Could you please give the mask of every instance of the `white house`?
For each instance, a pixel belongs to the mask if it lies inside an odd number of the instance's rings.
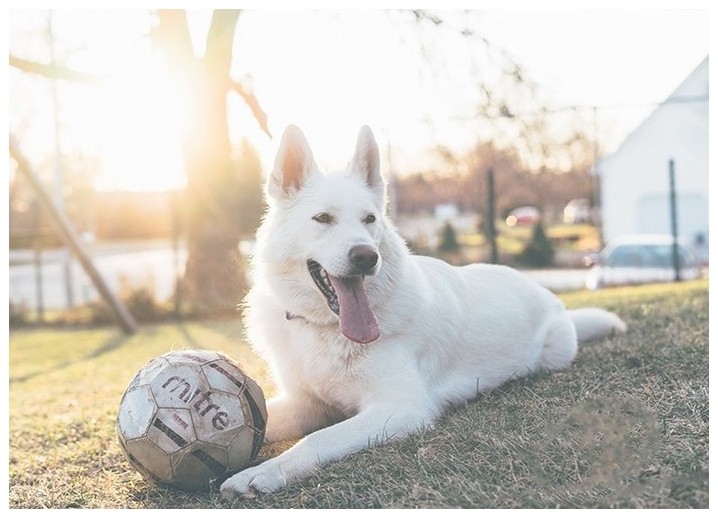
[[[699,240],[708,241],[709,202],[708,197],[709,60],[707,56],[700,64],[654,112],[626,138],[617,151],[599,164],[601,180],[602,229],[605,242],[624,234],[671,233],[669,183],[669,159],[674,160],[678,224],[678,233],[690,243]]]

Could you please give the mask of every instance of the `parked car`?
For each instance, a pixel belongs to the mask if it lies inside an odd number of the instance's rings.
[[[537,208],[530,206],[514,208],[508,215],[506,219],[506,224],[509,226],[533,226],[539,221],[541,216],[540,212]]]
[[[673,281],[675,276],[672,251],[673,239],[671,235],[652,235],[627,235],[611,241],[598,256],[589,263],[593,263],[586,279],[586,287],[591,290],[612,286],[630,285]],[[701,274],[697,261],[683,242],[678,242],[678,254],[681,280],[697,279]]]
[[[583,198],[571,200],[565,207],[563,213],[563,222],[567,224],[591,223],[592,219],[590,200]]]

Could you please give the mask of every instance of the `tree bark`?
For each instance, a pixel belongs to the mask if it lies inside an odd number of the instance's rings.
[[[180,88],[187,122],[183,128],[182,143],[187,179],[189,221],[187,230],[188,244],[188,258],[183,282],[184,300],[188,301],[193,311],[204,313],[234,311],[246,292],[247,284],[243,259],[238,248],[240,236],[239,175],[237,164],[232,158],[227,112],[227,96],[231,87],[230,72],[232,47],[239,10],[218,10],[214,12],[207,38],[205,55],[199,58],[194,55],[184,11],[162,10],[158,12],[160,23],[156,35],[165,51],[175,84]]]

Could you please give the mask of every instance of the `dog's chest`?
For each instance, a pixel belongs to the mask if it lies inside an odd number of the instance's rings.
[[[308,326],[293,329],[291,345],[285,359],[292,364],[285,365],[283,375],[291,377],[291,383],[298,383],[302,390],[315,396],[325,403],[346,414],[354,414],[361,405],[364,392],[363,388],[365,356],[361,345],[349,343],[332,331],[315,330]]]

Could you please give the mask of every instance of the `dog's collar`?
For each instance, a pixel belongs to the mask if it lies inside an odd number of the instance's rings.
[[[313,321],[306,317],[301,315],[294,314],[287,310],[285,310],[285,319],[288,321],[305,322],[303,323],[309,324],[320,327],[325,327],[329,326],[330,327],[336,325],[332,323],[320,323]]]
[[[303,322],[307,324],[311,324],[311,325],[320,327],[331,326],[335,324],[319,323],[315,322],[304,316],[300,315],[294,314],[287,310],[285,310],[285,319],[288,321],[292,321]]]
[[[299,320],[308,321],[305,317],[298,315],[293,314],[288,311],[285,310],[285,316],[286,320],[293,320],[297,319]]]

